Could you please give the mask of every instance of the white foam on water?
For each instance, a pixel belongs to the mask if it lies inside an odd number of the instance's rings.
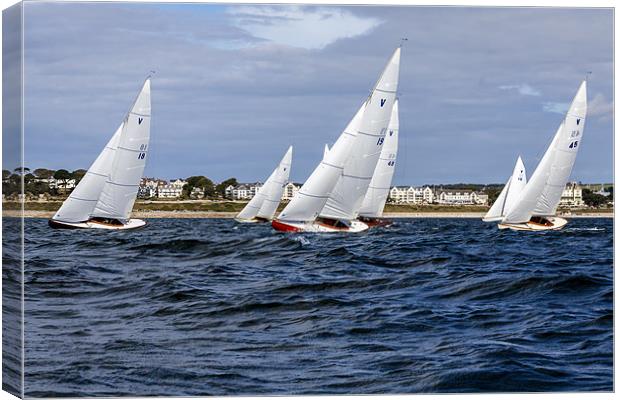
[[[302,236],[297,236],[293,237],[293,240],[300,242],[302,245],[306,245],[310,244],[310,241],[306,238]]]

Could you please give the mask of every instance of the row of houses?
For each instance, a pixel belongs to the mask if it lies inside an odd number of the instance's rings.
[[[481,192],[469,191],[438,191],[428,187],[396,186],[391,188],[389,195],[389,201],[398,204],[431,204],[435,203],[440,204],[487,204],[489,196]],[[262,185],[259,181],[255,183],[245,183],[234,186],[232,185],[228,186],[225,191],[226,197],[233,200],[250,200],[258,191]],[[281,199],[285,201],[293,198],[301,188],[301,184],[294,183],[290,182],[285,186],[283,195]]]
[[[457,205],[486,205],[488,202],[488,195],[482,192],[469,190],[452,190],[434,189],[428,186],[424,187],[402,186],[395,186],[390,189],[389,196],[389,201],[396,204],[411,204],[415,205],[428,204]]]
[[[47,179],[41,178],[37,178],[36,181],[46,183],[50,189],[58,189],[62,188],[63,189],[70,190],[74,189],[77,184],[76,179],[70,179],[64,180],[52,178]]]
[[[489,199],[487,194],[481,191],[467,190],[446,190],[442,188],[403,186],[395,186],[390,189],[388,201],[392,203],[418,205],[429,204],[452,205],[489,205]],[[173,199],[181,197],[182,191],[186,181],[179,179],[168,182],[162,179],[150,178],[143,178],[140,184],[138,196],[142,198],[150,198]],[[236,185],[230,185],[225,188],[225,197],[232,200],[251,200],[262,186],[262,182],[244,183]],[[563,192],[560,203],[561,207],[580,207],[584,205],[581,186],[574,182],[569,182]],[[301,184],[290,182],[284,187],[282,201],[290,201],[301,188]],[[193,188],[192,197],[202,198],[204,193],[201,188]],[[67,188],[72,188],[68,184]]]
[[[262,187],[262,183],[258,182],[255,183],[234,185],[229,185],[225,190],[225,197],[234,200],[250,200],[258,191]],[[290,182],[285,185],[283,194],[281,200],[287,201],[293,198],[301,188],[301,184]]]
[[[451,190],[436,189],[434,190],[429,187],[396,186],[391,188],[389,198],[391,202],[398,204],[432,204],[455,205],[490,205],[488,195],[482,191],[464,190]],[[583,199],[582,188],[577,182],[569,182],[563,191],[559,205],[561,207],[581,207],[585,205]]]
[[[455,205],[489,205],[488,195],[482,191],[466,190],[448,190],[427,186],[422,187],[404,186],[395,186],[390,189],[388,201],[397,204],[411,204],[415,205],[430,204]],[[182,179],[173,180],[169,182],[161,178],[141,178],[137,197],[142,198],[176,199],[181,197],[186,181]],[[225,188],[225,197],[234,200],[249,200],[254,197],[263,184],[260,182],[231,185]],[[585,205],[581,185],[575,182],[568,182],[563,192],[558,206],[563,207],[581,207]],[[50,189],[63,189],[70,191],[75,188],[77,183],[75,179],[62,180],[53,178],[45,179],[40,178],[36,180],[47,183]],[[297,194],[302,185],[298,183],[288,182],[284,188],[282,200],[289,201]],[[205,197],[202,188],[194,188],[190,197],[199,198]],[[593,193],[607,196],[611,194],[605,190],[604,185],[600,185],[600,190]]]
[[[181,179],[177,179],[169,182],[165,180],[154,178],[142,178],[138,190],[138,198],[150,198],[173,199],[181,197],[182,193],[183,187],[187,182]],[[197,188],[199,192],[202,190],[196,187],[192,193],[193,195]]]

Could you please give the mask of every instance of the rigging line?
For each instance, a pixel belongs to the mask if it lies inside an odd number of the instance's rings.
[[[553,141],[556,135],[557,131],[553,133],[553,135],[543,144],[544,145],[539,147],[537,152],[535,158],[536,163],[533,169],[530,170],[530,178],[531,176],[542,159],[542,158]],[[561,123],[563,126],[563,119]]]

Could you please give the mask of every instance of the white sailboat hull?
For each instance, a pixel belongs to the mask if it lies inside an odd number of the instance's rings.
[[[545,217],[546,223],[540,223],[531,221],[524,223],[513,224],[511,223],[502,223],[498,224],[498,229],[510,229],[516,231],[539,231],[554,230],[558,230],[564,227],[568,222],[567,220],[559,217]]]
[[[338,227],[326,224],[319,221],[303,222],[295,222],[281,221],[276,219],[272,221],[272,226],[275,230],[283,232],[302,233],[300,232],[319,233],[334,233],[338,232],[357,233],[367,230],[369,226],[361,221],[353,220],[346,226]]]
[[[257,217],[253,217],[255,218],[247,219],[239,218],[235,218],[235,221],[239,223],[261,223],[270,222],[270,220],[263,218]]]
[[[113,224],[90,220],[89,221],[73,223],[54,220],[49,220],[49,226],[56,229],[92,229],[115,230],[129,230],[143,227],[147,225],[146,221],[139,219],[129,219],[125,224]]]

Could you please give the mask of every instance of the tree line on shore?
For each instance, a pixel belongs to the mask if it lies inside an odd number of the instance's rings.
[[[24,185],[24,192],[27,197],[36,197],[40,195],[55,196],[66,196],[80,181],[83,178],[87,171],[83,169],[78,169],[73,171],[69,171],[65,169],[54,170],[43,168],[39,168],[32,170],[26,167],[17,167],[13,171],[2,169],[2,192],[5,197],[16,197],[21,193],[22,177]],[[225,190],[230,185],[236,186],[238,184],[237,179],[233,177],[216,184],[211,179],[201,176],[192,176],[184,180],[186,183],[183,188],[181,198],[197,198],[212,199],[225,197]],[[199,189],[203,193],[199,196],[191,195],[195,188]],[[56,179],[56,184],[51,187],[49,180]],[[74,181],[70,188],[68,186],[71,181]]]
[[[216,184],[209,178],[199,175],[201,176],[192,176],[184,180],[186,183],[183,187],[181,198],[200,198],[207,199],[224,198],[226,194],[226,188],[231,185],[236,187],[238,184],[237,179],[233,177]],[[198,189],[203,193],[200,195],[193,195],[194,189]]]
[[[83,177],[87,171],[83,169],[78,169],[71,172],[65,169],[53,170],[42,168],[38,168],[32,171],[26,167],[19,167],[11,171],[2,169],[2,191],[3,195],[7,196],[18,195],[21,191],[22,177],[24,184],[24,193],[33,196],[37,196],[41,194],[56,195],[66,194],[67,186],[71,180],[75,180],[76,185]],[[49,179],[54,179],[58,182],[55,187],[50,188]]]
[[[16,197],[21,191],[22,175],[24,183],[24,192],[27,197],[35,197],[40,195],[57,196],[66,196],[69,190],[66,185],[72,180],[76,181],[73,186],[78,184],[87,171],[83,169],[71,171],[64,169],[54,170],[43,168],[34,169],[17,167],[12,171],[2,169],[2,194],[7,197]],[[226,188],[231,185],[235,186],[239,185],[237,179],[233,177],[216,184],[206,176],[199,175],[187,178],[182,190],[181,199],[197,198],[202,199],[220,199],[226,197]],[[503,184],[445,184],[440,187],[447,189],[465,189],[483,191],[489,196],[489,204],[493,203],[503,188]],[[587,188],[582,188],[582,197],[585,204],[591,207],[599,207],[604,206],[613,201],[613,186],[609,186],[604,189],[610,196],[605,196]],[[54,188],[49,186],[49,179],[55,179],[57,183]],[[194,193],[194,189],[199,189],[199,194]]]

